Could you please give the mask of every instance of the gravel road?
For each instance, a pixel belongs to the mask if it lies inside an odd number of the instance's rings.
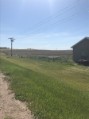
[[[33,116],[31,115],[31,111],[29,110],[28,109],[25,103],[24,103],[20,101],[15,99],[14,95],[9,88],[9,83],[5,80],[5,76],[1,73],[0,74],[0,119],[33,119]]]

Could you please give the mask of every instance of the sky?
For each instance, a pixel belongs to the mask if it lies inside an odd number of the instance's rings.
[[[0,47],[10,47],[10,39],[7,39],[12,37],[16,40],[13,43],[13,48],[17,48],[22,49],[26,48],[39,49],[59,50],[66,50],[71,49],[71,46],[75,44],[75,43],[79,41],[83,38],[87,36],[89,37],[89,0],[0,0]]]

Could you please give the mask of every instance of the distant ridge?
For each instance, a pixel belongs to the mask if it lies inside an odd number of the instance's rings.
[[[71,56],[72,54],[72,50],[46,50],[32,49],[13,49],[13,56],[18,56],[22,57],[20,56],[24,57],[37,56],[46,56],[44,57],[53,56],[59,56],[57,57],[64,56]],[[2,49],[2,52],[6,54],[6,55],[10,55],[10,49]]]

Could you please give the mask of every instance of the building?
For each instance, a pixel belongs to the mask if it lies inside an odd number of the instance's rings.
[[[84,38],[80,41],[74,45],[72,46],[73,50],[73,60],[78,63],[82,63],[86,62],[89,63],[89,37],[86,37]]]

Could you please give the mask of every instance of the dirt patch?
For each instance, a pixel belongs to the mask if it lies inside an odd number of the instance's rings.
[[[33,116],[31,115],[31,111],[29,111],[29,110],[26,105],[26,104],[18,100],[16,100],[13,93],[10,92],[12,91],[8,89],[9,87],[9,85],[7,81],[3,79],[6,77],[1,73],[0,74],[0,119],[33,119]]]

